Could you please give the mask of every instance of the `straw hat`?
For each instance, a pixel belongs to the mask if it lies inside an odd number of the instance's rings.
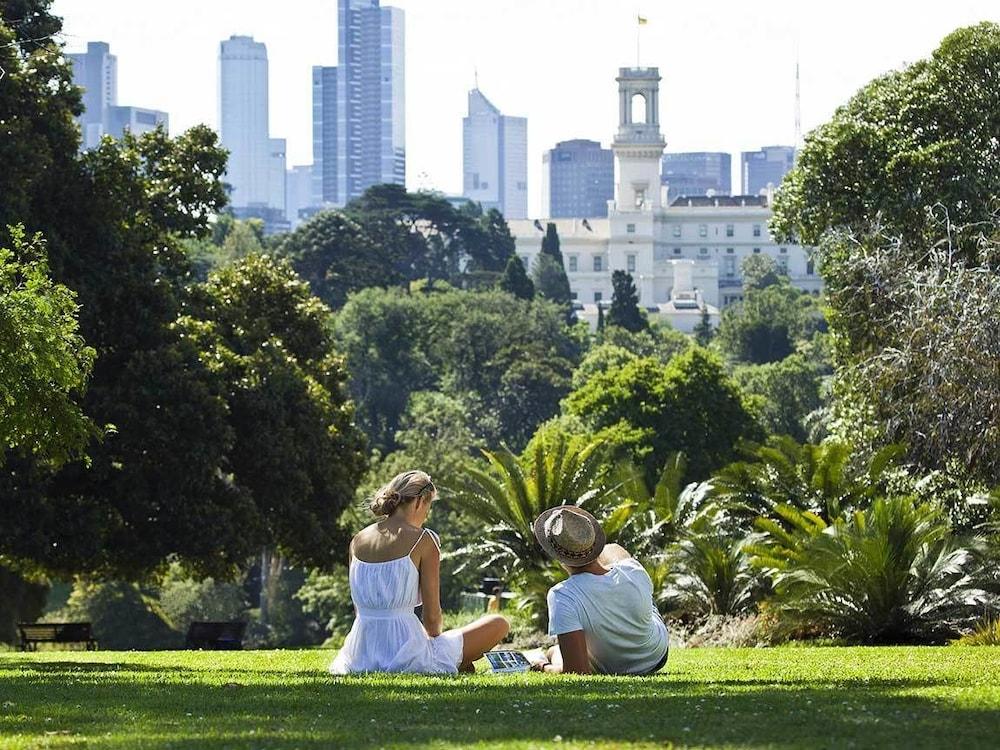
[[[598,558],[606,542],[605,534],[595,517],[583,509],[570,505],[563,505],[543,511],[534,522],[533,529],[537,541],[549,556],[568,566],[579,567],[586,565]]]

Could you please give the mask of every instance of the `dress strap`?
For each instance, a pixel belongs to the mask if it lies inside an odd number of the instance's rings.
[[[428,530],[424,528],[411,548],[408,554],[409,556],[414,551]]]

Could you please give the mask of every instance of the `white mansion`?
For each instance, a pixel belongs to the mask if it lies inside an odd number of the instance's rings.
[[[670,206],[664,205],[665,187],[661,185],[661,157],[666,144],[659,130],[659,76],[657,68],[621,68],[618,76],[620,120],[618,132],[612,144],[615,161],[615,194],[606,219],[509,220],[517,252],[528,269],[532,265],[548,223],[555,223],[567,272],[580,317],[595,324],[598,304],[610,302],[612,294],[611,275],[614,270],[625,270],[633,276],[640,299],[652,318],[664,317],[677,328],[689,332],[700,319],[703,304],[717,323],[718,309],[742,298],[741,263],[748,255],[762,253],[774,258],[796,287],[817,294],[823,284],[806,250],[795,244],[776,244],[768,233],[770,195],[678,198]]]

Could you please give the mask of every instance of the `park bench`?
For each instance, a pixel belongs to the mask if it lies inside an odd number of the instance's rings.
[[[20,646],[22,651],[36,651],[39,643],[85,643],[87,650],[97,650],[97,641],[93,638],[91,622],[76,622],[74,623],[18,623],[21,641]]]
[[[186,638],[186,647],[190,649],[217,650],[241,650],[243,638],[246,627],[246,622],[229,622],[195,621],[190,624]]]

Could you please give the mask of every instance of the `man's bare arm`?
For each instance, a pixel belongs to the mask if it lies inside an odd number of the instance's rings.
[[[632,558],[629,552],[617,544],[606,544],[598,558],[598,563],[604,567],[608,567],[618,562]]]

